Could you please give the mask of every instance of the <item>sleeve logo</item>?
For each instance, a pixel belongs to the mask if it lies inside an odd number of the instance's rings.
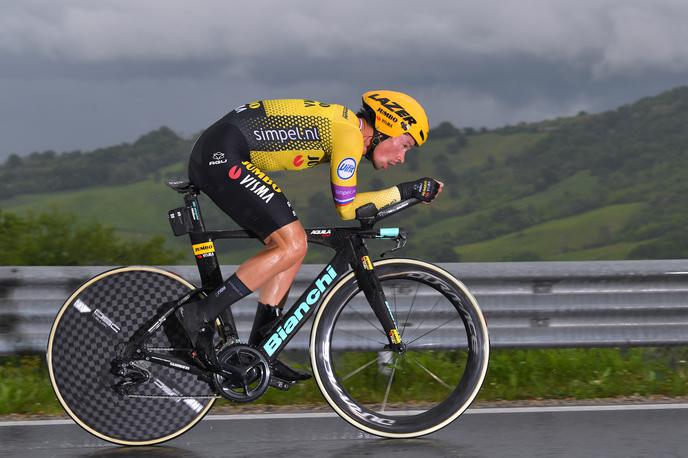
[[[349,157],[344,159],[338,164],[337,169],[337,175],[340,179],[345,180],[350,178],[354,175],[356,168],[356,162],[353,158]]]

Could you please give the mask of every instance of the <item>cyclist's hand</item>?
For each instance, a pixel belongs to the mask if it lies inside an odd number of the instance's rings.
[[[444,184],[431,178],[426,177],[412,182],[401,183],[396,186],[399,188],[401,199],[403,200],[411,198],[416,198],[424,202],[431,202],[441,190]]]

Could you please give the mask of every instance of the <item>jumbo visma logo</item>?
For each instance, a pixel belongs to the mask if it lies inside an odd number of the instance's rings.
[[[242,162],[248,172],[241,180],[239,184],[248,189],[266,203],[269,203],[276,193],[281,193],[281,190],[273,180],[257,167],[249,161]],[[236,165],[231,167],[228,173],[228,177],[232,180],[237,180],[242,177],[242,168]]]
[[[286,338],[291,334],[304,317],[310,310],[312,305],[316,304],[327,287],[333,282],[337,275],[332,266],[328,265],[324,274],[316,280],[315,285],[306,295],[306,300],[300,303],[293,315],[277,328],[263,346],[264,350],[268,356],[272,356],[281,345]]]
[[[207,241],[209,242],[205,242],[197,244],[192,245],[193,251],[194,251],[194,255],[200,255],[208,253],[215,252],[215,250],[214,243],[211,241]]]

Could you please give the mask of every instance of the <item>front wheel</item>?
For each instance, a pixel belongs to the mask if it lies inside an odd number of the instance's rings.
[[[316,316],[311,336],[311,361],[316,381],[326,400],[339,415],[354,426],[369,433],[385,437],[400,438],[418,437],[439,430],[457,418],[474,400],[484,380],[489,358],[489,343],[487,327],[476,300],[463,284],[443,269],[425,262],[407,259],[389,259],[375,263],[375,271],[381,283],[390,309],[396,320],[406,351],[400,354],[386,350],[387,337],[352,273],[342,278],[325,298]]]

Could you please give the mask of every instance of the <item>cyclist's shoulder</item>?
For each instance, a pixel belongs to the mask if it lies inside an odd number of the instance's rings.
[[[310,117],[314,116],[326,118],[336,122],[341,122],[353,124],[356,122],[356,117],[354,112],[343,105],[308,99],[263,99],[237,106],[224,117],[228,119],[239,117],[252,117],[299,116]]]
[[[354,112],[346,107],[338,105],[337,116],[333,119],[332,126],[333,148],[336,152],[338,146],[350,152],[351,148],[360,149],[363,144],[363,136],[360,127],[359,121]]]

